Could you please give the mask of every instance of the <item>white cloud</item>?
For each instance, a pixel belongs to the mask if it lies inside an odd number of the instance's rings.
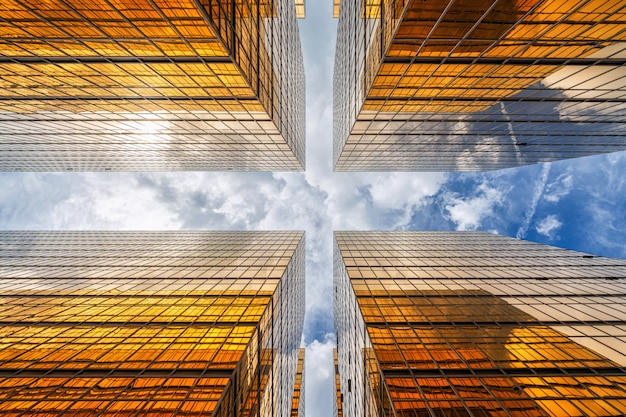
[[[626,152],[614,152],[616,153],[611,153],[606,155],[606,159],[607,161],[610,165],[616,165],[620,163],[623,163],[626,158]]]
[[[84,194],[77,193],[62,204],[58,211],[68,216],[59,227],[62,228],[73,223],[78,223],[72,228],[94,228],[90,224],[95,220],[101,228],[112,229],[138,229],[142,230],[155,229],[178,229],[182,226],[175,213],[158,201],[159,196],[151,189],[141,187],[136,174],[93,174],[85,174],[86,188]],[[70,217],[78,213],[80,217],[78,219]]]
[[[0,176],[0,181],[3,185],[0,189],[0,227],[7,229],[175,229],[181,227],[175,216],[169,209],[159,202],[154,190],[141,187],[135,174],[111,173],[5,173]]]
[[[532,199],[527,209],[522,223],[518,229],[516,236],[517,238],[521,239],[525,238],[529,227],[545,188],[549,175],[551,167],[551,163],[547,163],[542,166],[542,169],[536,181],[533,193]]]
[[[446,174],[434,173],[329,173],[325,175],[313,177],[312,181],[317,182],[319,188],[327,194],[327,217],[332,224],[332,230],[354,230],[395,229],[404,227],[409,223],[412,215],[426,204],[427,199],[439,191],[446,178]]]
[[[553,240],[557,237],[556,233],[562,225],[562,221],[561,223],[556,215],[549,215],[543,219],[539,222],[535,228],[538,233],[547,237]]]
[[[574,176],[570,172],[566,172],[559,175],[552,183],[546,184],[545,189],[543,196],[544,199],[552,203],[557,203],[562,198],[566,196],[570,193],[573,188],[574,184]]]
[[[305,358],[305,387],[306,391],[305,406],[305,415],[308,417],[314,417],[331,416],[334,409],[333,402],[336,398],[334,370],[334,360],[333,351],[335,344],[331,334],[324,341],[315,341],[306,347]]]
[[[390,224],[384,225],[393,229],[406,225],[410,220],[413,213],[425,204],[426,198],[437,193],[444,182],[446,178],[445,174],[437,173],[390,173],[388,174],[377,174],[372,178],[369,187],[369,191],[372,198],[372,202],[377,208],[386,210],[394,213],[395,220]]]
[[[457,230],[474,230],[479,228],[483,220],[493,214],[494,208],[503,203],[503,193],[500,189],[489,186],[484,182],[479,185],[476,192],[473,196],[467,197],[460,197],[457,195],[446,195],[444,199],[444,209],[447,213],[446,217],[455,223]]]
[[[436,173],[391,173],[387,174],[369,174],[370,178],[370,184],[369,189],[374,203],[380,208],[390,210],[405,206],[420,207],[423,203],[424,197],[432,195],[438,191],[442,183],[445,178],[444,174]],[[361,178],[366,178],[368,175],[362,175]]]

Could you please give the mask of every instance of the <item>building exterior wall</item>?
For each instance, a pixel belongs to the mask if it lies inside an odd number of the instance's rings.
[[[295,380],[294,391],[290,417],[304,417],[305,415],[305,349],[300,347],[298,358],[298,362]]]
[[[123,416],[290,416],[304,309],[304,245],[302,232],[30,232],[0,232],[0,296],[2,300],[0,311],[0,399],[0,413],[6,415]]]
[[[626,56],[623,29],[626,22],[626,6],[622,2],[543,0],[486,0],[467,2],[445,0],[425,3],[417,0],[342,2],[338,28],[334,83],[334,147],[335,171],[484,171],[616,151],[626,149],[623,121],[626,109],[622,99],[626,84],[623,67]]]
[[[617,416],[626,414],[626,373],[625,338],[626,262],[479,232],[335,232],[335,321],[344,416]]]
[[[336,400],[334,403],[334,417],[343,417],[343,413],[342,408],[343,400],[341,390],[339,368],[338,355],[337,348],[333,349],[334,363],[334,369],[333,367],[334,372],[335,382]]]
[[[294,0],[253,1],[249,0],[182,0],[175,3],[154,0],[35,2],[26,3],[10,0],[0,6],[0,170],[45,171],[79,170],[83,171],[266,170],[300,170],[304,168],[304,72]]]

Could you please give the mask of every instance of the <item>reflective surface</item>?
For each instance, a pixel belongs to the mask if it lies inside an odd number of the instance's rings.
[[[341,4],[334,78],[334,139],[335,169],[341,171],[399,170],[404,171],[483,171],[583,156],[626,149],[625,131],[626,57],[626,5],[621,1],[501,0],[423,2],[416,0],[388,0],[373,2],[361,1]]]
[[[305,0],[294,0],[295,5],[296,9],[296,15],[299,19],[307,17],[306,16],[305,8],[306,10]]]
[[[338,353],[336,348],[333,349],[334,361],[334,374],[335,378],[336,400],[334,406],[334,417],[343,417],[342,402],[343,401],[341,391],[340,377],[339,372]]]
[[[626,308],[626,260],[599,257],[480,232],[335,232],[335,322],[338,338],[338,359],[344,415],[349,416],[617,416],[626,414]]]
[[[0,415],[131,415],[135,416],[204,415],[253,415],[286,417],[290,416],[304,311],[304,245],[302,232],[0,232],[0,341]]]
[[[36,171],[83,170],[105,171],[174,170],[300,170],[304,164],[304,77],[294,0],[278,0],[270,4],[253,1],[189,0],[171,2],[144,0],[105,2],[58,1],[42,3],[28,3],[11,0],[0,5],[0,169]]]
[[[304,416],[305,402],[305,379],[304,372],[305,350],[304,348],[300,348],[298,356],[298,360],[293,397],[290,416],[295,417]]]

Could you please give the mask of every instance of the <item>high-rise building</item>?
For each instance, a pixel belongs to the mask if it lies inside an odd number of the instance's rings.
[[[340,2],[335,0],[335,13],[339,15],[334,81],[334,161],[336,171],[485,171],[584,156],[626,149],[626,70],[626,4],[622,1],[588,0],[481,0],[474,1],[370,0]]]
[[[4,416],[247,416],[290,417],[304,312],[304,232],[67,232],[31,231],[27,232],[0,232],[0,414]]]
[[[304,375],[305,367],[305,349],[301,348],[298,355],[298,359],[294,390],[290,417],[305,417],[305,379]]]
[[[344,416],[475,416],[626,416],[626,260],[602,257],[479,232],[336,232],[334,287],[336,328]]]
[[[304,127],[304,70],[296,17],[304,15],[304,0],[179,0],[175,1],[155,0],[66,0],[34,1],[7,0],[0,3],[0,171],[116,171],[247,170],[279,171],[302,170],[305,162]]]
[[[343,417],[343,412],[342,408],[343,398],[342,398],[340,381],[339,370],[338,357],[337,348],[333,349],[334,363],[334,367],[335,387],[336,399],[334,403],[334,417]]]

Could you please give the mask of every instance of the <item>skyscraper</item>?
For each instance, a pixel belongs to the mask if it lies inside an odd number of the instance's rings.
[[[0,293],[2,298],[0,336],[0,415],[124,416],[290,416],[304,311],[304,241],[302,232],[31,232],[0,232]]]
[[[366,0],[340,3],[335,0],[335,14],[340,8],[334,79],[334,161],[336,171],[485,171],[584,156],[626,149],[625,58],[626,4],[622,1],[589,0],[480,0],[476,1]]]
[[[304,365],[305,357],[305,348],[300,348],[298,359],[293,398],[290,417],[304,417],[305,413],[305,380],[304,376],[305,364]]]
[[[40,2],[10,0],[0,3],[0,171],[165,171],[188,170],[302,170],[304,166],[304,73],[296,16],[304,14],[304,0],[284,0],[262,1],[186,0],[52,1]]]
[[[338,357],[337,348],[333,349],[334,363],[334,368],[335,386],[336,398],[334,402],[334,417],[343,417],[343,413],[342,406],[343,400],[341,392],[340,378],[339,371]]]
[[[479,232],[336,232],[334,285],[335,297],[335,319],[344,416],[360,416],[620,416],[626,414],[626,262]]]

